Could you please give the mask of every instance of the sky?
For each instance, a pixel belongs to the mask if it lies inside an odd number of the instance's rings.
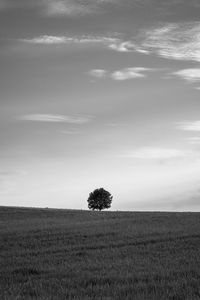
[[[0,0],[0,205],[38,207],[50,207],[76,209],[87,209],[87,199],[90,192],[101,187],[107,189],[113,196],[112,210],[199,211],[200,180],[200,0],[18,0]]]

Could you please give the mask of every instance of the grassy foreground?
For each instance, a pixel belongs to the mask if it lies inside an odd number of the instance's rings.
[[[0,207],[0,300],[27,300],[32,299],[49,300],[76,299],[107,300],[111,299],[118,300],[128,299],[133,300],[158,300],[166,299],[181,300],[193,300],[200,299],[200,213],[195,213],[107,212],[97,212],[65,210],[16,208]]]

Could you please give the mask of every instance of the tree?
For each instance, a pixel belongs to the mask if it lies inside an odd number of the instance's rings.
[[[88,208],[94,210],[98,210],[107,209],[111,207],[111,204],[113,197],[109,192],[102,188],[98,188],[100,189],[95,189],[94,191],[89,194],[88,203]]]

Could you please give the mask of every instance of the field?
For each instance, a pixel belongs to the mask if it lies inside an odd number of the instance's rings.
[[[186,299],[191,300],[200,299],[200,213],[131,212],[102,212],[67,210],[0,207],[0,300],[27,300],[31,299],[50,300],[62,300],[67,299],[84,300],[88,299],[95,300],[121,300],[125,299],[136,300],[160,300],[165,299],[182,300]]]

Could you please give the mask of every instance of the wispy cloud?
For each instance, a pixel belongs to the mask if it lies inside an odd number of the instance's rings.
[[[121,157],[130,158],[142,159],[149,160],[163,160],[177,158],[182,158],[186,156],[187,154],[184,152],[178,149],[170,148],[166,148],[148,147],[143,147],[131,152],[121,155]]]
[[[108,48],[115,51],[127,53],[132,52],[137,52],[143,54],[151,54],[155,53],[160,56],[170,59],[183,60],[200,61],[200,22],[185,22],[181,23],[168,23],[163,25],[159,27],[153,27],[152,29],[142,30],[130,39],[126,40],[121,36],[115,37],[109,40],[107,44]]]
[[[198,68],[189,68],[191,69],[186,69],[180,70],[176,72],[172,73],[172,75],[175,75],[191,83],[194,83],[200,81],[200,69]]]
[[[76,1],[64,0],[43,0],[44,6],[47,14],[51,16],[52,15],[73,15],[89,13],[90,11],[89,7]]]
[[[119,1],[117,0],[62,0],[33,0],[35,1],[29,0],[0,0],[0,9],[26,8],[39,8],[41,12],[42,12],[46,15],[51,16],[64,16],[62,15],[71,16],[75,16],[83,14],[93,13],[98,12],[100,8],[108,3],[112,3],[115,4]]]
[[[35,44],[45,44],[49,45],[54,44],[64,44],[68,42],[68,39],[66,37],[62,36],[54,36],[44,35],[42,36],[37,37],[30,39],[22,39],[23,42]]]
[[[103,69],[94,69],[89,71],[89,75],[90,75],[97,78],[102,78],[106,76],[107,75],[107,71]]]
[[[62,44],[79,43],[79,44],[99,43],[104,45],[108,45],[118,40],[118,39],[114,37],[104,36],[93,36],[89,35],[75,36],[69,37],[71,36],[58,36],[46,35],[42,35],[37,37],[32,38],[22,39],[20,41],[31,44],[36,44],[51,45]]]
[[[106,7],[106,4],[111,4],[116,5],[121,0],[33,0],[35,1],[29,0],[0,0],[0,9],[4,9],[25,8],[35,8],[39,9],[39,12],[51,17],[56,16],[68,16],[73,17],[92,13],[96,13],[101,12],[102,8]]]
[[[78,15],[94,13],[98,12],[100,8],[107,4],[111,3],[116,4],[120,1],[116,0],[89,0],[85,1],[77,0],[42,0],[45,10],[46,14],[50,16],[59,15],[63,15],[74,16]]]
[[[155,53],[162,57],[170,59],[183,60],[200,61],[200,22],[186,22],[181,24],[171,23],[149,30],[141,30],[136,36],[129,40],[124,40],[124,37],[118,33],[102,36],[91,35],[71,36],[42,35],[37,37],[21,39],[22,42],[33,44],[50,45],[63,44],[61,45],[74,43],[79,44],[100,44],[109,49],[123,53],[135,52],[147,55]],[[188,69],[188,72],[193,70],[194,77],[198,75],[197,73],[199,69]],[[175,75],[183,75],[178,73]]]
[[[144,38],[141,39],[141,46],[144,50],[148,50],[152,52],[155,52],[161,56],[171,59],[184,60],[189,60],[200,61],[200,46],[199,48],[200,42],[200,22],[185,22],[180,24],[172,23],[168,24],[152,30],[147,30],[145,33]]]
[[[66,115],[48,114],[27,114],[29,115],[24,115],[17,118],[19,120],[24,121],[43,122],[47,122],[62,123],[81,124],[87,123],[87,122],[91,121],[92,117],[90,116],[82,116],[76,115],[74,116],[70,115]]]
[[[133,67],[131,68],[127,68],[113,72],[111,75],[111,78],[115,80],[124,80],[137,78],[141,78],[146,77],[145,71],[146,72],[151,70],[151,69],[140,67]]]
[[[124,41],[118,40],[108,46],[110,47],[109,48],[119,52],[138,52],[144,54],[149,54],[150,52],[146,49],[142,48],[138,45],[137,45],[131,41]]]
[[[94,77],[99,78],[106,78],[104,77],[110,78],[114,80],[122,81],[130,79],[141,78],[147,77],[146,76],[146,72],[151,71],[153,71],[153,69],[141,67],[129,67],[131,68],[126,68],[112,72],[107,71],[103,69],[94,69],[89,71],[89,74]]]
[[[198,120],[196,121],[191,121],[179,122],[177,125],[177,129],[188,131],[200,131],[200,121]]]
[[[160,56],[170,59],[183,60],[200,61],[200,22],[183,22],[181,23],[170,23],[164,24],[159,27],[154,27],[149,30],[149,29],[139,31],[138,33],[129,40],[119,39],[109,45],[110,49],[120,52],[138,52],[142,54],[150,54],[155,53]]]

